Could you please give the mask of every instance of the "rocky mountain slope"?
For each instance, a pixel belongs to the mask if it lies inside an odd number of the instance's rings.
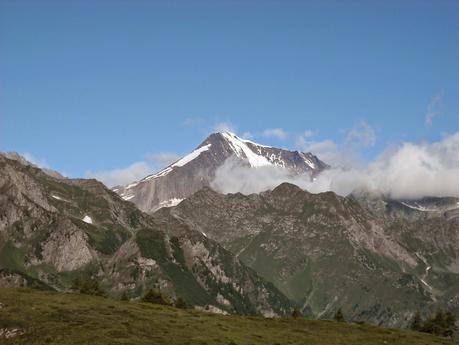
[[[328,166],[312,154],[286,150],[257,144],[250,141],[244,140],[229,132],[213,133],[191,153],[157,173],[148,176],[140,181],[132,183],[126,186],[119,186],[112,189],[123,198],[132,202],[145,212],[152,212],[162,207],[173,206],[202,188],[211,185],[217,169],[222,166],[229,157],[233,157],[252,167],[275,166],[284,168],[293,174],[308,173],[312,178]]]
[[[283,293],[303,306],[302,311],[320,317],[331,317],[339,307],[353,320],[362,320],[393,326],[405,326],[416,310],[426,312],[439,306],[459,313],[459,226],[443,217],[432,216],[428,219],[414,220],[403,218],[391,218],[378,214],[363,206],[353,197],[341,197],[331,192],[316,194],[311,194],[293,185],[283,184],[271,191],[250,195],[234,194],[222,195],[208,188],[203,189],[173,208],[160,210],[185,221],[192,228],[219,242],[267,280],[273,282]]]
[[[184,298],[188,303],[203,306],[209,305],[216,310],[241,313],[262,313],[266,315],[279,315],[291,312],[292,303],[272,285],[264,280],[217,243],[191,228],[182,220],[165,213],[152,216],[142,213],[131,203],[125,201],[96,180],[70,179],[56,178],[31,165],[5,155],[0,154],[0,286],[37,286],[66,291],[76,277],[89,277],[98,280],[113,296],[125,292],[132,297],[141,296],[147,288],[158,287],[167,294]]]

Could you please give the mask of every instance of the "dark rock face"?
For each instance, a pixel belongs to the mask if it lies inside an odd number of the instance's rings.
[[[256,167],[272,165],[284,168],[295,174],[306,173],[313,177],[325,169],[327,165],[310,153],[291,151],[256,144],[240,138],[229,132],[212,134],[190,154],[157,173],[146,177],[140,181],[123,187],[116,187],[112,189],[125,199],[134,203],[142,210],[150,213],[162,207],[175,205],[182,200],[206,186],[210,186],[215,176],[215,172],[229,157],[235,157],[251,167]]]
[[[160,287],[162,291],[173,297],[180,296],[190,305],[208,306],[223,312],[248,314],[283,315],[290,313],[293,306],[291,302],[270,283],[261,278],[227,250],[200,232],[190,228],[186,222],[165,212],[160,212],[152,216],[143,213],[131,203],[125,201],[96,180],[70,179],[56,178],[29,164],[0,154],[0,286],[30,286],[61,290],[68,289],[76,277],[96,278],[109,293],[115,296],[125,292],[131,297],[141,296],[148,288]]]
[[[459,296],[459,224],[447,220],[441,212],[428,218],[392,217],[374,212],[351,197],[341,197],[331,192],[316,194],[311,194],[293,185],[285,183],[271,191],[251,195],[233,194],[222,195],[208,188],[203,189],[168,211],[176,217],[185,220],[189,226],[219,242],[265,279],[274,283],[283,293],[303,306],[303,312],[310,312],[319,317],[332,317],[338,308],[342,308],[348,318],[393,326],[405,326],[415,311],[429,312],[438,307],[447,308],[459,314],[459,309],[455,303]],[[426,200],[426,202],[444,205],[439,200]]]

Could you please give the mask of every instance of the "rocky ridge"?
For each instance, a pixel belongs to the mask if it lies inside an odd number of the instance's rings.
[[[320,317],[331,317],[339,307],[353,320],[363,320],[391,326],[405,326],[415,311],[420,310],[426,313],[438,307],[447,308],[459,314],[459,226],[445,217],[432,215],[427,219],[392,218],[377,213],[361,204],[354,197],[341,197],[331,192],[311,194],[293,185],[285,183],[271,191],[253,195],[234,194],[222,195],[208,188],[203,189],[168,211],[173,216],[187,221],[190,227],[219,242],[265,279],[272,282],[287,296],[303,306],[302,312]]]

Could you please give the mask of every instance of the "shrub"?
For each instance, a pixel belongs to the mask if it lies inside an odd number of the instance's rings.
[[[334,320],[338,322],[345,322],[344,316],[342,312],[342,310],[340,307],[336,312],[334,316]]]
[[[444,316],[444,320],[446,328],[444,334],[445,336],[449,336],[450,337],[454,335],[454,333],[458,331],[458,329],[456,325],[456,319],[455,315],[448,311],[449,312],[446,312]]]
[[[97,280],[93,279],[87,279],[89,278],[84,279],[76,278],[73,282],[71,289],[77,292],[84,294],[90,295],[101,296],[106,297],[106,293],[100,286]]]
[[[410,324],[410,329],[416,331],[421,331],[421,330],[423,326],[423,321],[422,319],[419,311],[417,311],[414,316]]]
[[[292,313],[292,317],[294,318],[298,318],[302,316],[301,312],[296,308],[295,308]]]
[[[171,305],[171,303],[168,298],[161,293],[159,289],[151,289],[143,296],[142,301],[144,302],[156,304],[165,305]]]
[[[457,326],[455,325],[456,319],[454,315],[450,312],[443,312],[442,310],[438,310],[435,315],[432,316],[424,322],[423,326],[420,330],[423,332],[429,333],[437,335],[451,337],[457,330]]]
[[[122,295],[120,296],[120,300],[123,301],[129,301],[129,298],[126,291],[123,291]]]
[[[183,309],[187,309],[188,307],[186,303],[183,298],[179,297],[178,297],[175,302],[175,307],[178,308]]]

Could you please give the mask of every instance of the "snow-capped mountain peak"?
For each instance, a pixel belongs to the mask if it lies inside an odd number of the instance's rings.
[[[254,142],[246,139],[241,138],[234,133],[228,131],[224,131],[222,132],[218,132],[218,134],[219,134],[225,137],[225,136],[229,136],[245,144],[249,144],[255,146],[268,148],[272,148],[272,146],[265,145],[257,143]]]
[[[161,207],[170,205],[172,200],[181,200],[186,198],[203,187],[210,185],[214,178],[216,170],[230,157],[234,157],[247,164],[252,168],[259,168],[269,166],[274,166],[284,168],[295,174],[308,173],[312,178],[328,166],[312,154],[281,149],[256,143],[243,139],[231,132],[225,131],[211,134],[192,152],[158,172],[147,176],[138,182],[134,182],[124,187],[116,186],[113,190],[124,199],[135,203],[142,211],[152,212]]]

